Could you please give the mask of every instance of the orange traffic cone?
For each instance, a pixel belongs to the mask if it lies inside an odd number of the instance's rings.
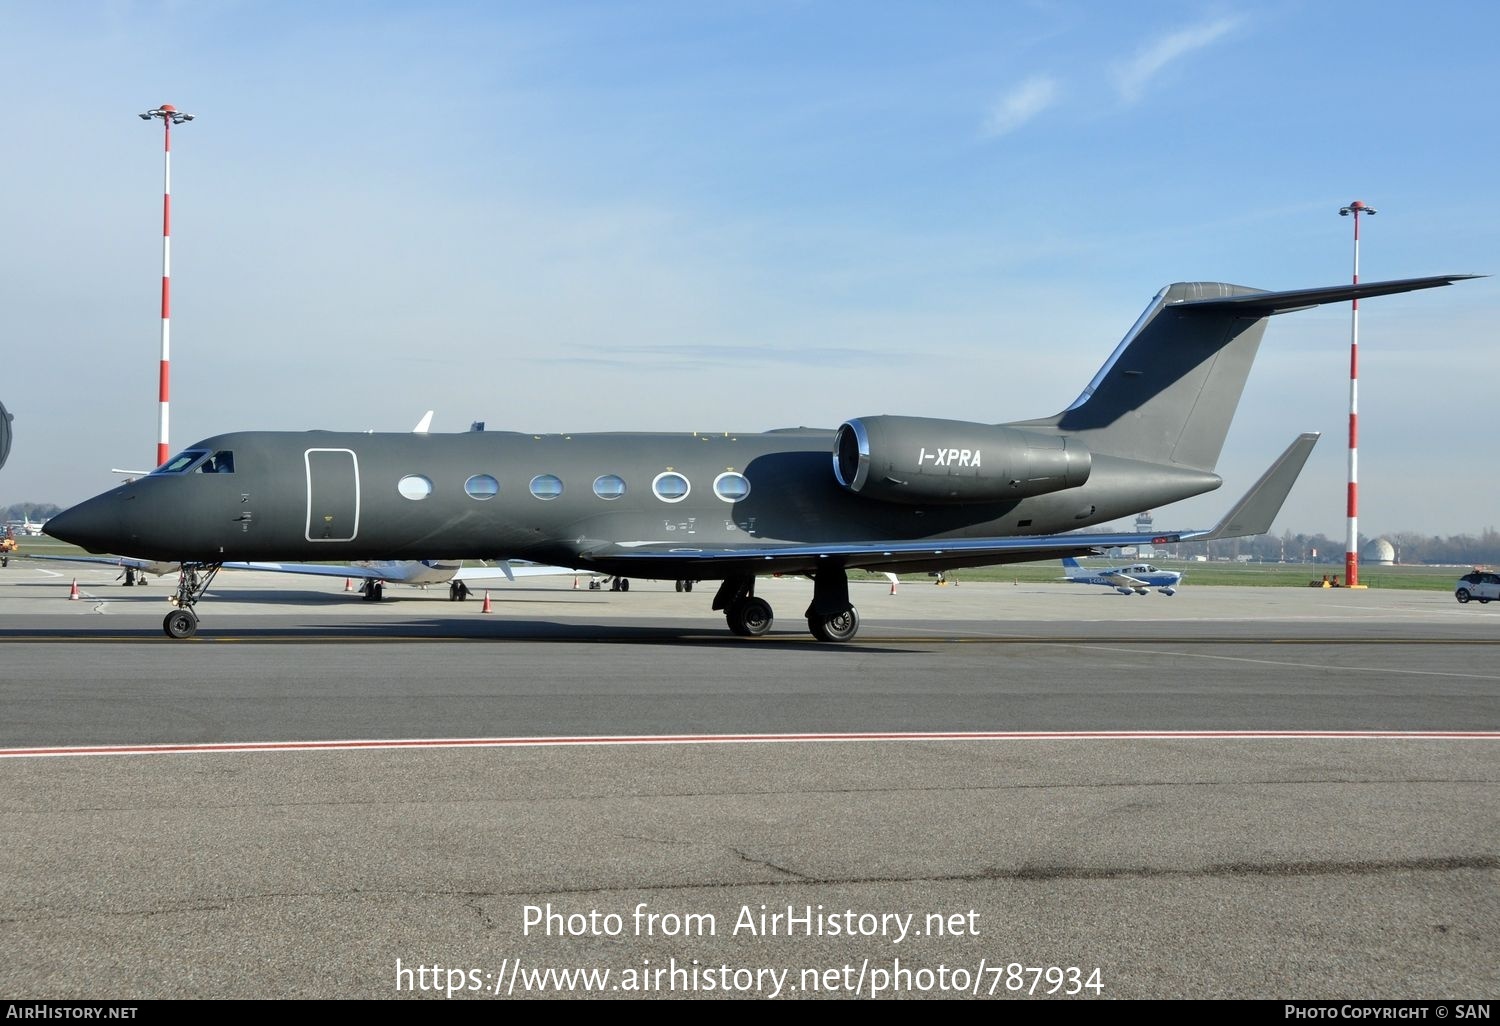
[[[346,577],[344,592],[352,592],[353,590],[351,579]]]
[[[72,582],[69,596],[69,600],[79,600],[81,597],[76,578],[72,580]]]
[[[572,585],[572,590],[579,590],[579,580],[578,575],[575,574]]]
[[[492,613],[492,607],[490,595],[488,590],[485,590],[483,604],[481,610],[482,613]]]
[[[889,594],[893,596],[897,594],[897,579],[893,576],[891,580],[890,590]]]

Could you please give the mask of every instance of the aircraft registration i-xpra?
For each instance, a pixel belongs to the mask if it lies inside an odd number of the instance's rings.
[[[772,609],[754,590],[757,574],[801,574],[813,580],[807,626],[820,641],[847,641],[858,631],[859,617],[849,597],[847,571],[918,572],[1095,554],[1111,547],[1248,536],[1267,531],[1318,437],[1302,434],[1213,529],[1148,534],[1088,533],[1087,528],[1213,490],[1222,483],[1214,469],[1269,316],[1314,306],[1448,285],[1467,274],[1276,292],[1220,283],[1177,283],[1162,290],[1074,403],[1050,418],[995,424],[894,416],[858,417],[833,430],[792,429],[753,434],[603,434],[239,432],[204,439],[151,473],[51,517],[46,532],[87,549],[182,564],[176,601],[163,626],[170,637],[190,637],[199,624],[193,607],[226,560],[522,559],[613,576],[721,582],[712,602],[736,635],[760,636],[772,628]]]

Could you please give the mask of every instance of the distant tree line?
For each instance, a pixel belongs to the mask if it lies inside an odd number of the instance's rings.
[[[1477,536],[1468,535],[1438,536],[1427,537],[1414,533],[1398,533],[1388,538],[1396,547],[1398,562],[1408,563],[1455,564],[1500,564],[1500,532],[1491,526]]]
[[[40,522],[62,511],[61,507],[55,504],[22,502],[13,504],[3,509],[3,521],[20,521],[26,519],[36,522]]]
[[[1304,534],[1287,531],[1282,534],[1212,542],[1205,544],[1168,546],[1160,550],[1183,559],[1205,554],[1214,560],[1246,557],[1259,562],[1308,562],[1341,564],[1344,560],[1345,539],[1331,539],[1321,534]],[[1491,526],[1478,535],[1426,536],[1412,532],[1360,537],[1360,550],[1363,554],[1368,544],[1382,537],[1391,542],[1396,549],[1396,562],[1405,564],[1500,565],[1500,532]]]

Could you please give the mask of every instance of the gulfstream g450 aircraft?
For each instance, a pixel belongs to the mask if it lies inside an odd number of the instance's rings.
[[[46,532],[94,551],[183,563],[176,605],[163,624],[170,637],[189,637],[198,627],[193,607],[225,561],[471,558],[528,560],[621,577],[721,581],[713,602],[736,635],[763,635],[772,625],[772,609],[754,593],[757,574],[804,574],[814,582],[805,616],[811,633],[825,642],[851,639],[860,621],[848,595],[847,569],[915,572],[1092,554],[1104,547],[1250,535],[1267,531],[1317,437],[1302,435],[1212,531],[1144,534],[1087,534],[1083,529],[1219,488],[1214,469],[1269,316],[1322,304],[1448,285],[1463,275],[1276,292],[1218,283],[1178,283],[1163,289],[1075,402],[1053,417],[998,425],[885,415],[852,419],[833,431],[800,429],[754,434],[612,434],[240,432],[204,439],[151,473],[52,517]]]

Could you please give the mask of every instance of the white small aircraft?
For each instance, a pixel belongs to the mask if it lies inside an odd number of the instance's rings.
[[[42,535],[45,522],[33,522],[29,520],[29,515],[23,515],[23,520],[8,521],[5,526],[13,529],[17,535],[37,537]]]
[[[226,563],[224,568],[361,579],[360,592],[366,600],[379,601],[384,597],[384,584],[395,583],[424,587],[434,584],[449,583],[449,600],[467,599],[470,582],[503,578],[513,583],[518,577],[547,576],[574,574],[575,570],[555,566],[499,560],[492,565],[463,567],[461,560],[380,560],[354,562],[346,566],[321,564],[264,562]]]
[[[348,565],[263,562],[234,562],[222,564],[224,569],[257,571],[358,579],[362,582],[359,590],[366,600],[378,601],[384,598],[384,586],[388,583],[405,584],[420,587],[448,583],[450,600],[467,599],[470,582],[504,579],[513,583],[518,577],[566,575],[577,573],[570,568],[499,560],[492,565],[463,566],[461,561],[445,560],[399,561],[381,560],[355,562]],[[30,559],[93,563],[121,567],[125,586],[146,585],[147,574],[158,577],[180,571],[181,565],[175,562],[159,562],[127,557],[56,556],[36,555]]]
[[[1148,564],[1137,564],[1122,568],[1112,568],[1095,572],[1083,567],[1074,558],[1065,558],[1061,561],[1065,571],[1067,580],[1071,583],[1111,587],[1123,594],[1145,594],[1152,588],[1156,588],[1163,594],[1169,596],[1174,595],[1184,574],[1178,572],[1162,570]]]

